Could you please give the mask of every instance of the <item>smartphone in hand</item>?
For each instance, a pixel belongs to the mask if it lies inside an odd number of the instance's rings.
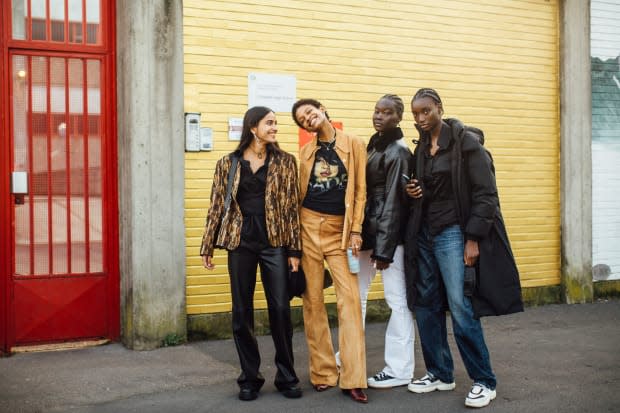
[[[469,266],[465,266],[464,279],[464,286],[463,284],[464,295],[467,297],[472,297],[476,291],[477,283],[477,272],[476,267]]]
[[[405,181],[405,190],[408,196],[416,199],[422,197],[422,191],[417,180],[415,178],[407,176],[406,174],[401,174],[401,178]]]

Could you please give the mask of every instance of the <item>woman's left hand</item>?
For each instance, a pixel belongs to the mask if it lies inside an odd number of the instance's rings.
[[[467,240],[465,245],[464,256],[464,261],[466,266],[474,266],[476,263],[479,256],[479,249],[478,242],[473,240]]]
[[[288,257],[288,261],[289,267],[290,267],[292,272],[296,272],[299,270],[300,258],[294,257]]]
[[[362,238],[360,234],[358,233],[351,233],[349,246],[352,250],[353,255],[357,257],[362,244]]]

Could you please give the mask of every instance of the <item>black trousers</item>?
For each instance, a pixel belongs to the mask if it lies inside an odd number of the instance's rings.
[[[258,245],[241,241],[241,245],[236,249],[228,252],[228,262],[232,299],[232,321],[233,335],[242,371],[237,381],[241,388],[249,387],[259,391],[265,380],[259,371],[261,360],[257,343],[254,333],[254,316],[253,299],[255,290],[257,266],[260,266],[262,281],[267,301],[271,334],[275,349],[275,361],[277,372],[274,383],[278,389],[286,388],[300,382],[294,370],[294,361],[292,347],[292,337],[293,333],[287,287],[288,267],[286,249],[272,247],[262,248]]]

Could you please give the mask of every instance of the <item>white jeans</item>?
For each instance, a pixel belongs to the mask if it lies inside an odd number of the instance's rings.
[[[387,269],[382,271],[382,277],[385,301],[391,309],[391,313],[386,330],[384,356],[386,365],[383,370],[384,373],[399,379],[412,379],[414,370],[414,348],[415,332],[413,315],[407,305],[404,266],[404,247],[400,244],[394,254],[393,261]],[[369,287],[377,272],[370,258],[372,250],[360,251],[360,270],[358,277],[362,311],[362,319],[365,326],[365,320]]]

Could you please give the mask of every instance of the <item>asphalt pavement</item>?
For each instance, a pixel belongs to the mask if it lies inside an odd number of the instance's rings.
[[[411,393],[404,387],[382,390],[368,389],[369,405],[354,403],[335,388],[319,394],[313,390],[308,380],[307,350],[303,332],[294,335],[296,367],[305,394],[299,399],[287,399],[277,392],[273,384],[275,374],[273,345],[269,336],[258,337],[263,361],[262,372],[267,381],[256,401],[246,402],[238,401],[236,379],[240,371],[233,340],[202,341],[145,352],[131,351],[116,343],[76,350],[56,352],[24,353],[0,359],[0,413],[42,412],[99,413],[139,412],[170,413],[217,412],[221,413],[244,412],[431,412],[436,413],[473,411],[464,406],[464,399],[471,384],[450,333],[455,365],[456,390],[447,392],[437,392],[420,395]],[[483,412],[620,412],[620,300],[611,300],[579,305],[550,305],[525,309],[525,313],[482,319],[494,370],[498,378],[497,397]],[[383,346],[385,323],[371,323],[366,328],[368,374],[372,375],[383,367]],[[424,364],[416,337],[416,378],[424,374]]]

